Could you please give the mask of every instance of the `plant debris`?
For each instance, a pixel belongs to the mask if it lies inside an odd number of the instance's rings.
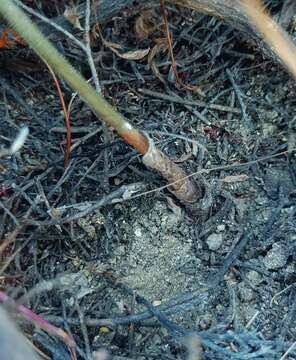
[[[170,56],[164,43],[163,22],[158,1],[150,3],[121,0],[112,6],[112,16],[105,15],[112,2],[94,2],[95,7],[102,6],[99,16],[100,30],[106,42],[120,45],[119,53],[150,48],[150,53],[138,59],[127,59],[119,56],[96,36],[95,17],[91,6],[90,46],[102,94],[107,101],[143,131],[164,154],[177,162],[201,187],[202,200],[190,209],[173,197],[161,175],[144,167],[140,155],[112,132],[107,133],[84,102],[61,80],[60,85],[66,105],[71,101],[71,158],[64,169],[66,129],[59,96],[51,76],[43,62],[26,45],[17,43],[0,49],[0,108],[1,128],[0,163],[0,291],[13,301],[7,310],[15,309],[14,320],[30,341],[46,358],[68,360],[73,356],[62,338],[34,326],[16,311],[21,305],[74,340],[78,359],[101,359],[107,353],[114,358],[155,359],[205,358],[210,359],[295,359],[295,321],[296,161],[295,82],[281,66],[250,45],[244,34],[216,18],[165,2],[178,74],[184,83],[199,84],[203,94],[179,88],[175,80]],[[68,30],[79,42],[84,41],[86,0],[79,0],[75,9],[82,30],[65,20],[64,12],[73,2],[31,0],[22,3]],[[75,41],[39,20],[59,49],[87,79],[93,76],[85,52]],[[24,125],[30,133],[15,151],[7,153]],[[275,16],[286,11],[282,1],[267,1],[268,10]],[[290,21],[289,35],[295,39],[295,29]],[[287,24],[287,13],[281,16]]]

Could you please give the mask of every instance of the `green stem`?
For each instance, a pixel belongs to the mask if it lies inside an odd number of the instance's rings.
[[[112,106],[100,96],[55,48],[32,22],[28,16],[11,0],[0,0],[0,13],[15,29],[24,40],[35,50],[37,54],[47,62],[54,71],[60,75],[85,101],[104,122],[115,129],[120,136],[128,143],[144,155],[143,162],[149,167],[160,172],[164,178],[168,180],[170,184],[169,190],[178,198],[186,204],[192,204],[202,197],[203,193],[202,187],[195,183],[194,180],[186,177],[186,173],[155,147],[151,140],[131,125],[124,117],[114,110]]]
[[[148,147],[148,139],[136,129],[102,97],[98,95],[95,91],[85,80],[55,48],[32,22],[28,16],[11,0],[0,0],[0,13],[12,26],[20,35],[36,52],[39,56],[45,60],[60,77],[64,79],[88,104],[101,119],[111,127],[113,127],[121,137],[143,154],[147,153]]]

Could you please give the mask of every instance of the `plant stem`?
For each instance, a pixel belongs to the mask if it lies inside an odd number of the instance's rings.
[[[86,101],[96,114],[100,116],[102,120],[115,129],[120,136],[127,142],[143,154],[147,153],[148,147],[148,141],[146,137],[132,126],[123,116],[114,110],[110,104],[95,92],[95,91],[85,80],[56,49],[43,35],[24,12],[15,4],[10,0],[0,0],[0,13],[15,29],[22,37],[36,52],[39,56],[45,60],[52,68],[58,74]]]
[[[12,0],[0,0],[0,13],[35,51],[42,58],[49,64],[53,71],[60,75],[81,97],[106,124],[115,129],[118,134],[129,144],[144,155],[143,160],[145,165],[159,172],[170,184],[169,190],[179,199],[186,204],[192,205],[203,196],[203,188],[187,177],[185,172],[177,165],[170,160],[167,156],[154,146],[153,141],[147,136],[135,128],[86,82],[86,81],[55,48],[32,22],[22,9],[17,6]]]
[[[288,34],[283,30],[281,26],[276,23],[268,14],[264,8],[262,3],[257,0],[242,0],[242,7],[245,12],[249,16],[250,20],[257,29],[261,34],[266,42],[270,47],[278,56],[296,80],[296,64],[295,59],[296,53],[296,49],[295,45],[292,41]]]

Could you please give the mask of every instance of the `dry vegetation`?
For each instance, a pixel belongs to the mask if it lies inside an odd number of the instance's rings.
[[[43,1],[39,0],[14,1],[54,44],[61,57],[17,14],[12,1],[0,0],[0,86],[1,90],[0,109],[1,128],[0,167],[0,300],[28,339],[30,346],[17,339],[4,313],[0,312],[0,343],[11,341],[0,356],[1,360],[27,359],[32,350],[45,359],[172,359],[296,359],[295,295],[296,186],[295,131],[295,69],[296,7],[293,1],[266,0],[264,12],[257,1],[217,0],[136,1],[126,0]]]

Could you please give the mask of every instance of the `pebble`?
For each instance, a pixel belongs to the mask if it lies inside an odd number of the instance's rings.
[[[212,314],[206,313],[199,316],[199,320],[198,324],[201,330],[205,330],[209,329],[212,323],[213,319],[211,315]]]
[[[223,239],[223,237],[221,233],[212,233],[206,240],[206,242],[210,250],[215,251],[219,249],[222,243]]]
[[[239,293],[240,297],[241,300],[245,302],[249,302],[253,300],[254,298],[254,292],[250,288],[246,286],[242,283],[241,282],[238,286]]]
[[[217,231],[220,232],[226,231],[225,230],[225,225],[223,224],[219,224],[217,227]]]
[[[287,260],[287,256],[282,246],[278,243],[274,243],[272,247],[264,258],[263,261],[264,264],[267,269],[277,269],[282,267],[285,266]]]
[[[262,281],[263,280],[260,274],[257,272],[253,270],[249,271],[246,275],[247,279],[249,280],[251,284],[255,286],[260,284]]]

